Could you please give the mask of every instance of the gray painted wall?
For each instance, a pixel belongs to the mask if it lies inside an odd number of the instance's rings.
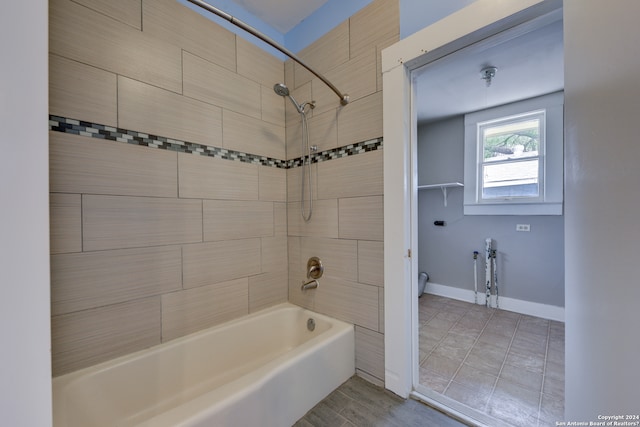
[[[622,0],[611,2],[564,0],[565,49],[565,137],[566,295],[566,385],[565,420],[597,421],[598,415],[631,415],[640,412],[638,385],[640,381],[640,343],[639,337],[640,317],[640,287],[638,255],[640,251],[640,166],[640,138],[638,134],[640,56],[636,55],[640,31],[637,20],[640,15],[640,3],[636,0]]]
[[[428,272],[431,282],[466,289],[473,290],[473,250],[479,251],[478,270],[478,281],[480,290],[485,278],[483,255],[486,237],[494,239],[498,252],[498,277],[500,296],[556,306],[564,307],[564,218],[560,216],[463,216],[463,192],[460,187],[448,190],[448,206],[444,207],[442,192],[438,189],[418,191],[418,208],[419,270]],[[418,181],[420,185],[447,182],[463,182],[464,117],[460,116],[418,127]],[[515,232],[516,224],[531,224],[531,232]],[[435,220],[445,220],[446,226],[440,227],[433,224]]]

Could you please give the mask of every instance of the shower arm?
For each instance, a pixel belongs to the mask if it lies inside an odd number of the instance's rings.
[[[276,42],[249,25],[229,14],[201,0],[188,0],[189,2],[206,10],[224,19],[254,36],[278,50],[305,68],[329,87],[340,99],[340,104],[344,106],[349,103],[349,96],[341,92],[327,79],[308,65],[296,55],[287,49],[281,46]]]

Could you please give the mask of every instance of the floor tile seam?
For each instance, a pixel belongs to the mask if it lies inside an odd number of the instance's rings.
[[[438,347],[439,343],[443,340],[441,339],[438,344],[437,344],[430,350],[421,363],[422,364],[422,363],[426,362],[427,358],[428,360],[430,356],[431,357],[434,352]]]
[[[482,397],[486,397],[487,401],[485,405],[484,409],[473,408],[476,410],[487,415],[491,416],[486,409],[486,405],[487,405],[490,398],[490,396],[486,393],[480,390],[478,390],[456,381],[452,379],[450,385],[455,384],[471,391],[478,395],[481,395]],[[446,389],[443,393],[443,395],[446,391]],[[457,398],[456,401],[458,401]]]
[[[424,361],[426,361],[440,345],[448,335],[450,330],[460,321],[458,319],[452,326],[448,328],[446,334],[438,341],[425,358]],[[430,320],[434,317],[436,316],[434,315]],[[425,322],[425,327],[427,326]]]
[[[339,412],[334,410],[334,409],[327,407],[325,408],[335,414],[338,418],[338,419],[342,421],[340,425],[341,426],[345,424],[347,422],[351,423],[351,420],[350,420],[344,416]],[[310,420],[307,413],[304,417],[305,420],[311,424],[311,425],[316,426],[316,424],[310,421]]]
[[[497,386],[497,382],[499,381],[502,374],[503,368],[507,365],[506,361],[510,352],[512,343],[519,325],[521,318],[518,319],[518,324],[506,353],[495,384],[489,400],[492,398],[494,393]],[[542,399],[542,389],[544,382],[544,376],[542,384],[539,392],[535,392],[538,396],[538,401],[537,410],[535,415],[536,417],[536,422],[538,426],[540,419],[540,411]],[[513,383],[518,386],[527,390],[527,388],[518,383]],[[487,411],[488,409],[488,405],[489,401],[487,403]],[[534,392],[533,390],[529,390],[530,391]]]
[[[346,404],[340,411],[336,411],[330,408],[329,409],[333,411],[339,418],[343,420],[341,424],[340,424],[341,426],[348,422],[349,423],[353,424],[354,423],[342,414],[342,411],[346,409]]]
[[[444,395],[459,372],[467,359],[469,355],[478,342],[481,336],[485,330],[490,320],[493,316],[493,311],[490,317],[486,320],[482,329],[475,339],[472,345],[465,355],[463,359],[447,384],[442,394]]]
[[[500,368],[496,377],[496,380],[492,389],[489,394],[489,398],[485,406],[484,412],[488,413],[489,402],[490,402],[495,392],[496,387],[502,373],[502,371],[506,363],[506,360],[508,356],[518,327],[520,323],[521,317],[518,317],[518,320],[513,332],[508,346],[505,354]]]
[[[419,326],[426,325],[430,321],[435,318],[435,316],[440,312],[438,312],[432,315],[426,320],[424,322],[419,319],[418,320]]]
[[[422,363],[426,362],[427,359],[432,355],[435,350],[444,339],[448,333],[448,331],[431,349],[421,361],[420,359],[419,361],[419,366],[422,366]],[[419,360],[420,358],[418,354],[418,356]],[[425,326],[426,328],[426,323]]]
[[[540,390],[540,395],[538,411],[538,424],[540,424],[540,417],[542,413],[542,400],[544,389],[545,380],[547,368],[548,355],[549,349],[550,340],[551,326],[551,322],[548,322],[547,333],[547,339],[543,365],[542,374],[542,382]]]

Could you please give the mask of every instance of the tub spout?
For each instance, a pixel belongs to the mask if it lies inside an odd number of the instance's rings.
[[[316,278],[311,280],[303,283],[301,287],[301,290],[304,291],[310,289],[316,289],[319,285],[319,283]]]

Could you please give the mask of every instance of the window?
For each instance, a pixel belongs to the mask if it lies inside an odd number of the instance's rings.
[[[478,143],[483,155],[478,156],[480,163],[478,169],[480,174],[479,181],[481,186],[480,195],[480,201],[510,200],[514,198],[519,198],[531,200],[540,198],[540,189],[543,185],[544,173],[541,169],[544,163],[542,156],[544,149],[544,126],[545,110],[538,111],[482,123],[478,123]]]
[[[562,113],[562,93],[556,93],[465,115],[465,214],[515,215],[520,214],[562,214],[562,152],[563,148]]]

